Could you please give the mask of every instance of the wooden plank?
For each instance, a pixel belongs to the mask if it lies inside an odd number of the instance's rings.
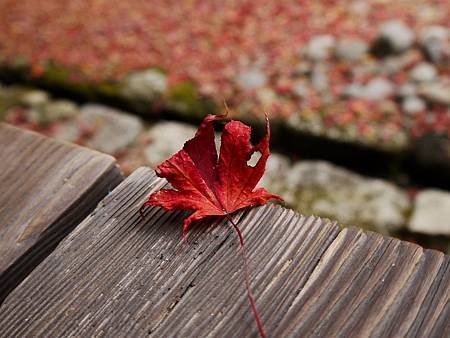
[[[284,337],[305,337],[309,336],[324,337],[445,337],[449,337],[449,299],[450,295],[449,258],[436,251],[424,250],[416,245],[372,233],[354,229],[345,229],[339,235],[326,252],[323,258],[294,302],[289,314],[284,317],[273,336]]]
[[[186,213],[169,213],[157,208],[147,210],[147,221],[141,221],[137,211],[147,195],[166,185],[148,169],[140,169],[113,191],[8,298],[0,309],[0,336],[103,336],[126,337],[130,336],[179,337],[225,336],[256,337],[257,333],[245,292],[237,239],[226,220],[216,221],[216,226],[199,225],[189,234],[188,243],[181,242],[180,226]],[[252,282],[258,305],[268,336],[283,337],[327,336],[332,337],[446,337],[450,335],[450,258],[435,251],[425,250],[413,244],[356,229],[339,230],[335,224],[313,217],[305,218],[292,211],[274,206],[264,206],[234,215],[244,233],[250,258]]]
[[[255,336],[256,330],[244,287],[237,237],[226,220],[216,220],[214,226],[207,226],[211,221],[196,226],[189,234],[187,244],[181,241],[181,225],[186,213],[176,212],[168,213],[158,208],[147,209],[146,221],[142,221],[137,210],[148,194],[163,187],[165,183],[147,169],[139,169],[112,192],[99,205],[18,288],[12,292],[0,309],[0,336],[10,337],[25,336],[112,336],[116,337],[167,336]],[[244,234],[250,258],[252,283],[260,312],[269,334],[274,331],[305,284],[327,248],[339,232],[338,226],[329,221],[311,217],[305,218],[290,210],[275,206],[264,206],[233,215]]]
[[[415,321],[408,331],[408,337],[415,337],[419,336],[424,337],[450,337],[450,256],[445,256],[444,261],[438,273],[423,302]],[[426,251],[426,255],[436,255],[435,252]]]
[[[36,133],[19,129],[6,124],[0,124],[0,267],[0,301],[44,258],[54,249],[60,240],[64,237],[93,210],[100,200],[123,179],[113,157],[78,146],[50,139]]]

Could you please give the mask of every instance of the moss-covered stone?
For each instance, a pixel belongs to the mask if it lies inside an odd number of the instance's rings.
[[[170,88],[164,105],[166,109],[173,110],[185,116],[189,116],[196,119],[217,110],[213,102],[199,95],[194,84],[191,82],[182,82],[175,85]]]

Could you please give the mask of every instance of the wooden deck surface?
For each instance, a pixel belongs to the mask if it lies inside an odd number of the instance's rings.
[[[65,236],[90,213],[101,199],[121,181],[122,177],[114,159],[110,156],[74,145],[53,140],[33,132],[26,131],[4,124],[0,124],[0,297],[0,301],[50,252],[55,248],[57,243]]]
[[[139,217],[138,210],[147,195],[165,185],[150,169],[139,169],[122,183],[97,206],[96,210],[83,221],[8,297],[0,309],[0,337],[145,337],[258,337],[245,291],[237,236],[225,220],[215,221],[214,227],[205,223],[197,226],[188,234],[188,243],[181,242],[181,225],[186,213],[176,212],[169,213],[157,208],[147,208],[145,222]],[[450,258],[441,253],[425,250],[413,244],[355,229],[340,230],[333,222],[313,217],[305,217],[282,207],[269,205],[240,212],[234,216],[244,234],[249,255],[253,288],[260,313],[268,337],[450,337]]]

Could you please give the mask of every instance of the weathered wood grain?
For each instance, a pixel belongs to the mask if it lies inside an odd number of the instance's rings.
[[[145,336],[166,337],[185,336],[196,337],[208,335],[221,336],[255,336],[256,330],[246,295],[241,268],[242,263],[236,236],[226,220],[215,220],[215,227],[199,224],[189,234],[187,243],[181,242],[181,225],[186,213],[168,213],[158,208],[149,208],[144,222],[136,211],[148,194],[166,184],[147,169],[139,169],[103,200],[94,212],[68,236],[50,256],[17,288],[12,292],[0,309],[0,336],[75,336],[79,337],[94,336],[137,337]],[[250,258],[251,273],[257,302],[268,332],[272,332],[289,310],[292,303],[339,230],[335,224],[313,217],[305,218],[290,210],[274,206],[266,206],[233,215],[244,233]]]
[[[58,243],[69,232],[93,210],[100,200],[122,180],[121,173],[112,157],[84,148],[50,139],[36,133],[23,130],[4,124],[0,124],[0,295],[0,302]]]
[[[148,208],[145,222],[139,217],[138,209],[148,194],[163,187],[165,183],[147,169],[139,169],[102,201],[99,205],[20,286],[13,291],[0,309],[0,337],[26,336],[39,337],[98,337],[258,337],[246,295],[241,268],[242,264],[236,236],[226,220],[211,220],[195,227],[189,234],[187,244],[181,241],[181,225],[186,213],[177,212],[169,213],[157,208]],[[405,242],[356,229],[340,230],[335,224],[318,218],[301,216],[290,210],[268,205],[241,212],[233,216],[244,233],[250,259],[252,283],[260,313],[269,337],[448,337],[450,333],[450,257]]]
[[[415,337],[449,337],[449,312],[450,285],[449,270],[449,258],[438,252],[423,249],[416,245],[372,233],[354,229],[345,229],[339,235],[326,252],[303,289],[293,303],[290,313],[284,317],[273,336],[283,337]]]

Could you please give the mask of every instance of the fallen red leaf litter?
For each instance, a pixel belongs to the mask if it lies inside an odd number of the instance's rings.
[[[183,239],[192,223],[210,216],[225,216],[233,227],[239,238],[248,297],[261,338],[266,336],[256,307],[256,303],[251,290],[247,256],[243,236],[239,228],[230,215],[239,209],[264,204],[270,199],[283,200],[280,196],[269,192],[263,188],[254,189],[264,173],[267,160],[269,156],[270,124],[266,115],[266,134],[256,146],[250,144],[251,128],[239,121],[232,121],[225,124],[222,134],[219,155],[216,149],[213,122],[223,120],[226,115],[208,115],[203,121],[194,137],[185,143],[184,148],[157,167],[156,172],[158,176],[167,179],[173,189],[163,189],[150,195],[147,201],[142,205],[141,213],[146,206],[158,206],[168,210],[194,210],[193,214],[184,220],[182,233]],[[260,157],[254,167],[247,163],[255,153],[260,153]]]
[[[299,52],[313,37],[327,34],[337,38],[356,38],[367,42],[375,39],[380,23],[394,19],[401,20],[417,33],[424,27],[434,25],[449,26],[450,8],[446,0],[390,1],[373,0],[363,1],[260,0],[234,1],[133,1],[63,0],[59,1],[0,0],[0,58],[12,63],[24,58],[31,64],[34,75],[40,76],[49,61],[71,71],[70,78],[78,81],[117,80],[132,72],[152,67],[160,67],[166,71],[170,86],[186,81],[194,82],[200,93],[218,102],[226,99],[232,107],[247,114],[258,114],[262,109],[270,112],[273,117],[287,118],[299,115],[303,120],[316,124],[314,120],[320,114],[309,114],[320,109],[325,115],[326,125],[318,127],[326,129],[331,126],[364,139],[393,141],[403,131],[415,138],[432,131],[450,136],[450,121],[448,110],[441,105],[431,104],[425,109],[416,109],[413,115],[409,114],[392,97],[368,110],[349,115],[353,104],[342,98],[348,85],[364,85],[369,79],[357,75],[347,76],[356,67],[355,63],[329,59],[325,64],[330,69],[325,72],[330,80],[330,87],[325,96],[308,84],[306,98],[298,97],[297,69],[304,59]],[[242,87],[236,78],[238,74],[247,73],[254,77],[252,70],[256,67],[264,85],[257,94]],[[409,69],[399,69],[389,80],[397,86],[407,77]],[[359,63],[362,70],[378,65],[376,58],[366,56]],[[448,68],[445,64],[437,69],[441,77],[448,77]],[[413,63],[419,63],[424,58],[420,55]]]

